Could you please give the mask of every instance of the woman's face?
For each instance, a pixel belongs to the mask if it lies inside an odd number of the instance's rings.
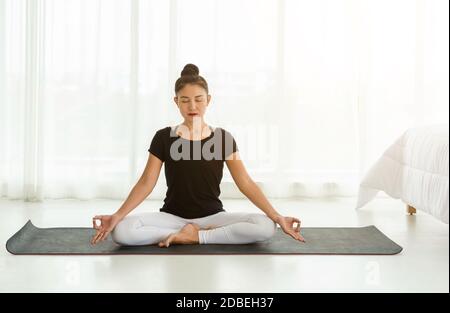
[[[209,104],[211,97],[210,95],[207,95],[206,90],[199,86],[194,84],[187,84],[180,90],[174,100],[178,107],[183,117],[187,122],[191,123],[196,119],[200,118],[203,122],[203,117]]]

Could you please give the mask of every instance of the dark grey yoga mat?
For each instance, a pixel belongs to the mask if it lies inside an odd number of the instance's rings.
[[[387,237],[374,226],[350,228],[345,227],[337,228],[322,227],[318,228],[302,228],[301,233],[305,237],[306,243],[299,242],[287,235],[279,228],[273,238],[265,242],[252,244],[226,245],[211,244],[207,245],[173,245],[168,248],[161,248],[156,245],[140,246],[119,246],[112,241],[110,236],[104,241],[94,246],[90,245],[90,240],[95,231],[91,228],[38,228],[29,221],[7,241],[6,248],[11,254],[33,255],[37,254],[52,255],[67,255],[152,254],[284,254],[368,254],[385,255],[396,254],[402,251],[401,247]]]

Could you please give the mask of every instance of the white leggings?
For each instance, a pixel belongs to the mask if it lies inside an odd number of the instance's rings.
[[[191,223],[197,224],[201,229],[199,232],[199,244],[245,244],[263,241],[270,239],[274,235],[276,228],[276,224],[269,218],[266,215],[254,213],[236,213],[220,212],[206,217],[193,219],[187,219],[171,214],[164,212],[149,212],[147,213],[133,214],[126,217],[118,223],[111,234],[114,241],[121,245],[148,245],[157,244],[171,234],[177,232],[185,225]],[[212,228],[207,231],[206,228]]]

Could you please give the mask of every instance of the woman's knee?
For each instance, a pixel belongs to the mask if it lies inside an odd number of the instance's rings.
[[[111,233],[111,236],[114,242],[121,245],[126,245],[131,244],[133,230],[133,226],[134,222],[130,217],[126,217],[117,224]]]
[[[258,229],[258,241],[265,241],[270,239],[274,236],[276,229],[276,224],[270,218],[265,215],[260,214],[256,214],[252,219],[253,219],[255,223],[259,226]]]

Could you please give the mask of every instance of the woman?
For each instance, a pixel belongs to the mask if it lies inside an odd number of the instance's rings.
[[[181,77],[176,81],[174,100],[184,120],[182,124],[175,127],[168,127],[158,130],[154,136],[150,145],[148,162],[142,175],[121,207],[113,215],[102,215],[93,217],[93,226],[97,230],[90,243],[95,244],[106,239],[110,232],[115,242],[122,245],[149,245],[158,243],[160,247],[168,247],[172,244],[245,244],[269,240],[276,230],[276,224],[280,225],[283,231],[297,240],[305,242],[300,233],[300,222],[297,218],[282,216],[273,208],[262,192],[248,174],[239,156],[237,145],[232,135],[226,130],[209,126],[203,118],[211,99],[206,81],[199,73],[198,67],[192,64],[187,64],[181,73]],[[219,198],[220,190],[219,185],[222,178],[224,161],[240,191],[266,214],[244,213],[230,213],[225,211]],[[165,162],[165,173],[168,188],[163,206],[160,211],[137,214],[126,216],[151,193],[158,179],[163,162]]]

